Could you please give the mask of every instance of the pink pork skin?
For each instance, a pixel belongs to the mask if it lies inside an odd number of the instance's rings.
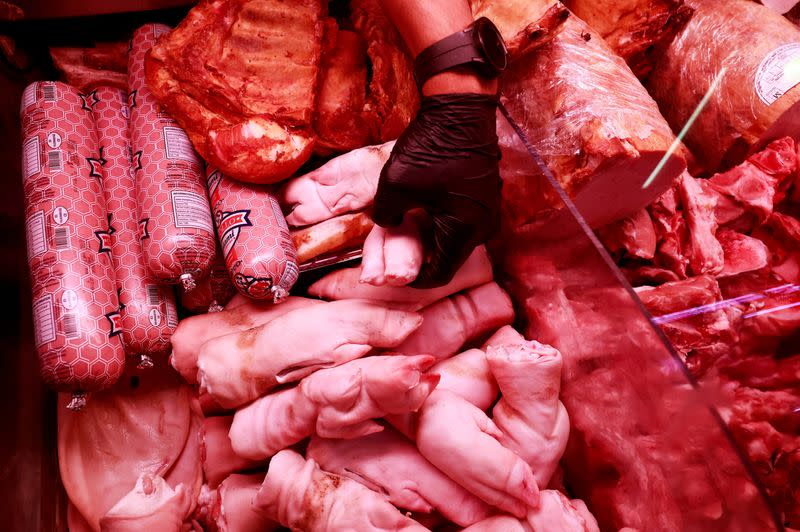
[[[486,415],[483,411],[451,392],[435,390],[422,407],[416,435],[417,446],[424,457],[453,480],[489,504],[518,517],[525,516],[529,507],[536,507],[539,502],[538,486],[530,466],[514,453],[500,443],[503,434]]]
[[[570,500],[563,493],[553,490],[545,490],[540,493],[541,503],[538,509],[530,509],[525,519],[521,520],[506,515],[494,516],[487,519],[465,529],[461,532],[599,532],[598,524],[581,500]]]
[[[423,324],[393,351],[402,354],[429,354],[436,357],[437,361],[443,360],[455,354],[466,343],[502,326],[510,324],[514,318],[513,306],[510,297],[497,283],[491,282],[441,300],[422,310]]]
[[[219,416],[205,418],[203,425],[203,445],[204,449],[203,460],[203,469],[207,485],[213,489],[233,473],[266,467],[267,462],[263,460],[255,461],[238,456],[233,450],[229,436],[229,432],[233,419],[233,415]]]
[[[213,518],[218,532],[271,532],[280,526],[273,521],[262,511],[253,504],[253,499],[257,495],[265,476],[264,472],[259,474],[245,475],[237,474],[231,475],[221,483],[215,492],[214,514]]]
[[[320,470],[314,460],[304,460],[302,456],[292,450],[284,450],[272,458],[267,475],[261,488],[254,500],[254,504],[270,518],[291,529],[309,532],[422,532],[429,530],[404,515],[390,504],[383,496],[351,480]]]
[[[487,354],[489,366],[500,388],[502,398],[492,410],[492,420],[504,434],[500,440],[506,447],[512,450],[530,465],[540,488],[546,488],[565,450],[569,434],[569,417],[563,404],[559,401],[562,359],[558,349],[532,341],[512,346],[488,347]]]
[[[143,531],[178,532],[182,530],[185,521],[188,517],[192,503],[191,497],[182,484],[177,486],[176,490],[171,489],[164,479],[158,476],[145,474],[139,477],[133,490],[117,502],[100,521],[100,531],[105,532],[138,532]]]
[[[305,379],[297,386],[262,397],[236,413],[230,432],[233,450],[240,456],[254,460],[263,459],[315,433],[325,438],[356,438],[380,431],[383,427],[373,420],[388,414],[396,414],[418,410],[439,381],[439,376],[424,374],[434,361],[430,356],[374,356],[353,361],[337,367],[318,371]]]
[[[430,289],[417,289],[405,286],[375,286],[360,282],[361,267],[339,269],[329,274],[309,287],[308,293],[312,296],[330,300],[359,299],[389,303],[396,308],[405,308],[411,310],[418,310],[454,293],[493,281],[492,265],[485,247],[479,245],[461,267],[450,282],[444,286]]]
[[[202,387],[224,408],[237,407],[256,399],[278,385],[298,381],[322,368],[330,368],[364,356],[374,348],[392,348],[399,344],[421,324],[422,318],[416,313],[387,309],[383,306],[363,301],[336,301],[293,310],[260,327],[210,340],[202,345],[198,358],[198,376]]]
[[[384,494],[391,503],[400,508],[416,512],[429,513],[435,510],[447,519],[461,526],[468,526],[488,517],[493,512],[489,506],[450,479],[424,458],[413,444],[396,431],[388,427],[380,432],[352,440],[326,439],[313,435],[307,450],[307,457],[313,459],[325,470],[354,480],[379,493]]]

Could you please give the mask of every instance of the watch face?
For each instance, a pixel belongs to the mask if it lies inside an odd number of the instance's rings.
[[[483,51],[486,59],[492,67],[499,72],[505,69],[507,65],[507,50],[505,44],[499,31],[493,23],[487,17],[482,17],[474,22],[474,29],[476,40],[478,45]]]

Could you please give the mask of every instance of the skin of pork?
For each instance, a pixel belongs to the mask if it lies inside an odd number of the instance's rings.
[[[290,211],[286,218],[288,224],[297,227],[315,224],[345,213],[361,210],[372,204],[376,191],[381,170],[388,159],[394,146],[394,140],[383,144],[359,148],[334,158],[318,168],[304,175],[289,180],[281,189],[278,194],[281,204]]]
[[[278,524],[270,519],[261,511],[253,505],[253,500],[259,490],[264,479],[264,473],[248,475],[233,474],[222,482],[216,492],[218,497],[219,511],[215,521],[219,532],[270,532],[278,528]]]
[[[236,407],[254,400],[278,385],[298,381],[322,368],[329,368],[364,356],[375,347],[389,348],[398,345],[422,323],[421,315],[389,308],[364,301],[339,301],[294,310],[260,327],[210,340],[202,345],[198,358],[198,374],[202,391],[207,391],[224,408]]]
[[[491,282],[441,300],[422,310],[423,324],[393,350],[399,354],[430,353],[439,361],[449,358],[468,342],[500,327],[511,323],[514,318],[513,306],[510,297],[497,283]]]
[[[415,280],[419,273],[424,259],[424,252],[419,223],[414,213],[407,213],[404,217],[403,222],[397,227],[385,228],[374,224],[363,245],[360,282],[367,283],[376,286],[388,285],[393,286],[403,286]]]
[[[320,370],[302,381],[298,386],[271,394],[259,399],[236,413],[229,433],[233,449],[239,456],[255,460],[263,459],[315,433],[326,438],[354,438],[380,431],[383,427],[372,420],[388,414],[398,414],[419,409],[438,382],[439,376],[424,374],[434,361],[430,356],[374,356],[350,362],[335,368]]]
[[[211,339],[238,332],[244,331],[267,323],[293,310],[321,303],[317,300],[291,296],[278,305],[250,300],[242,301],[238,299],[233,300],[220,312],[208,313],[189,317],[181,320],[171,338],[172,347],[171,364],[187,382],[193,384],[197,383],[197,362],[200,349],[203,344]]]
[[[150,530],[162,532],[179,532],[190,511],[192,501],[190,496],[182,484],[178,485],[175,490],[171,489],[164,479],[158,476],[145,474],[139,477],[133,490],[114,505],[100,521],[100,532],[139,532],[143,530]]]
[[[238,455],[233,450],[229,436],[229,432],[233,421],[233,415],[215,416],[205,418],[203,422],[203,446],[204,450],[202,462],[204,475],[208,486],[213,489],[218,487],[230,474],[242,471],[253,470],[267,465],[265,461],[257,461],[249,460]]]
[[[427,514],[435,510],[447,519],[461,526],[468,526],[488,517],[493,512],[489,506],[445,475],[424,458],[413,444],[392,428],[387,427],[383,431],[353,440],[325,439],[313,435],[307,450],[307,457],[313,459],[325,470],[351,479],[385,496],[393,504],[403,509]]]
[[[513,452],[500,443],[503,434],[482,411],[464,399],[450,392],[437,390],[430,395],[421,410],[416,436],[417,446],[424,457],[452,479],[491,505],[518,517],[525,516],[529,507],[536,507],[539,503],[539,491],[532,471],[529,465]]]
[[[500,388],[502,398],[492,410],[492,419],[503,434],[500,440],[504,445],[515,452],[530,465],[540,488],[546,487],[565,450],[569,434],[569,418],[565,407],[559,400],[562,360],[560,352],[552,347],[535,342],[527,342],[514,346],[489,347],[487,351],[488,364]]]
[[[268,472],[260,490],[254,499],[254,505],[272,519],[294,530],[302,530],[306,532],[337,532],[341,531],[366,532],[423,532],[429,530],[404,515],[390,504],[383,496],[351,480],[321,470],[313,460],[304,460],[302,456],[292,450],[283,450],[271,460]]]
[[[570,500],[561,492],[554,490],[544,490],[540,493],[541,503],[538,509],[530,509],[525,519],[521,520],[505,515],[494,516],[466,528],[461,532],[599,532],[598,524],[581,500]]]
[[[418,289],[405,286],[374,286],[360,282],[361,267],[339,269],[327,275],[309,287],[308,293],[312,296],[330,300],[359,299],[391,303],[393,307],[402,307],[411,310],[418,310],[454,293],[493,281],[492,265],[485,247],[478,246],[449,283],[441,287],[429,289]]]

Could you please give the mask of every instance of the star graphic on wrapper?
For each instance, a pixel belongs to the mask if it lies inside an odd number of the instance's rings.
[[[122,329],[121,316],[118,311],[113,311],[104,315],[109,322],[110,328],[109,334],[109,338],[116,336],[122,333]]]
[[[111,233],[108,231],[95,231],[95,234],[99,241],[98,253],[111,253]]]
[[[150,238],[149,229],[149,218],[146,218],[139,221],[139,237],[140,241],[145,239]]]
[[[119,312],[121,313],[126,307],[122,300],[122,289],[123,288],[119,287],[117,288],[117,292],[119,307]]]
[[[109,235],[113,235],[116,233],[116,229],[114,228],[112,222],[113,216],[110,212],[107,216],[109,231],[108,230]]]
[[[87,94],[79,93],[80,97],[82,101],[82,108],[85,110],[91,111],[94,105],[100,101],[97,95],[96,90]]]
[[[131,164],[134,171],[142,170],[142,151],[140,150],[134,153],[133,152],[132,160]]]
[[[128,105],[129,109],[131,109],[135,108],[137,104],[136,99],[137,94],[137,90],[133,89],[135,90],[130,91],[129,95],[128,96]]]
[[[103,149],[101,146],[98,158],[87,157],[87,161],[90,167],[90,177],[94,177],[100,180],[103,178],[102,168],[107,164],[107,160],[103,158]]]

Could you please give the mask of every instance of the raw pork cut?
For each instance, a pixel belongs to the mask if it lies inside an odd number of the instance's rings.
[[[671,42],[691,17],[693,10],[684,4],[684,0],[564,0],[567,7],[603,37],[610,47],[626,61],[636,75],[642,79],[648,75],[659,55]]]
[[[308,290],[311,296],[337,300],[348,299],[363,299],[389,303],[393,306],[402,307],[412,310],[418,310],[442,298],[462,290],[493,281],[492,265],[484,246],[478,246],[448,284],[441,287],[430,289],[421,289],[387,286],[376,287],[359,282],[361,272],[361,268],[347,268],[334,271],[312,285]]]
[[[233,415],[226,416],[215,416],[205,418],[203,422],[203,451],[202,467],[208,488],[215,489],[227,478],[233,473],[261,468],[266,466],[266,461],[251,460],[238,456],[234,451],[229,436],[230,427],[233,421]]]
[[[84,92],[89,92],[93,89],[102,86],[108,86],[128,90],[127,67],[128,42],[111,42],[107,43],[99,43],[93,48],[76,48],[50,47],[50,54],[54,65],[62,74],[63,80],[68,84]]]
[[[162,477],[144,474],[139,477],[133,490],[118,501],[100,521],[100,531],[105,532],[139,532],[145,530],[164,532],[178,532],[183,530],[183,525],[190,512],[191,496],[183,485],[179,485],[173,490]]]
[[[297,260],[301,265],[317,257],[336,251],[357,248],[364,242],[374,225],[369,216],[362,212],[351,214],[345,214],[299,230],[292,231],[292,239],[297,251]]]
[[[763,242],[755,238],[731,230],[724,230],[719,232],[717,236],[724,251],[725,263],[719,277],[726,277],[760,269],[766,267],[769,262],[769,250]]]
[[[709,274],[714,275],[718,274],[723,270],[724,262],[724,254],[722,246],[715,236],[718,225],[715,216],[716,198],[708,193],[688,172],[684,172],[679,179],[678,188],[686,219],[690,240],[688,247],[689,266],[695,275]]]
[[[235,407],[252,401],[278,385],[298,381],[321,368],[330,368],[365,355],[375,347],[388,348],[398,345],[421,324],[422,317],[415,313],[389,309],[364,301],[339,301],[294,310],[257,328],[212,339],[201,346],[198,358],[198,378],[202,389],[206,390],[223,407]]]
[[[339,30],[335,20],[327,18],[319,79],[319,91],[313,125],[318,138],[314,149],[315,153],[323,155],[351,150],[368,144],[370,139],[367,127],[367,116],[364,112],[367,82],[366,45],[359,35],[351,31]]]
[[[240,456],[255,460],[263,459],[315,433],[325,438],[355,438],[383,430],[373,419],[389,414],[399,414],[417,410],[436,386],[440,377],[424,373],[433,364],[433,358],[428,356],[374,356],[349,362],[338,367],[320,370],[301,381],[298,386],[272,393],[255,401],[235,414],[230,433],[233,450]]]
[[[423,532],[429,530],[402,514],[380,495],[351,480],[320,470],[314,460],[306,460],[293,450],[283,450],[271,460],[269,470],[262,486],[254,500],[254,505],[275,521],[294,530],[309,532],[356,531],[361,532]]]
[[[541,503],[538,509],[530,509],[525,519],[519,520],[509,516],[500,515],[489,518],[465,529],[463,532],[599,532],[599,528],[595,519],[581,500],[570,500],[563,493],[553,490],[544,490],[540,493]]]
[[[646,210],[642,209],[631,216],[598,229],[598,236],[609,251],[617,256],[625,254],[633,258],[646,259],[653,259],[655,255],[657,240],[653,221]]]
[[[419,96],[412,72],[412,62],[400,35],[382,8],[380,0],[351,0],[350,5],[350,17],[355,31],[363,38],[367,45],[367,52],[371,65],[371,75],[364,112],[369,116],[368,126],[373,142],[384,142],[396,139],[403,131],[414,116],[419,106]]]
[[[446,476],[423,457],[412,443],[390,427],[380,432],[352,440],[328,439],[313,436],[308,446],[307,457],[314,460],[326,471],[352,479],[385,496],[393,504],[406,510],[424,513],[437,511],[448,520],[466,527],[488,517],[491,512],[490,507]]]
[[[196,509],[196,503],[203,485],[203,477],[202,456],[203,452],[202,443],[203,415],[198,400],[193,397],[190,403],[190,425],[186,441],[182,450],[175,462],[163,477],[170,487],[177,488],[180,484],[188,495],[190,502],[190,513]]]
[[[603,42],[602,38],[576,17],[569,17],[560,32],[540,49],[511,63],[501,79],[501,101],[562,186],[592,227],[598,227],[633,214],[643,208],[665,190],[686,167],[680,151],[666,155],[675,138],[655,103],[624,62]],[[548,183],[534,184],[514,182],[514,174],[520,171],[502,172],[504,185],[503,196],[509,204],[520,201],[513,197],[522,187],[530,200],[515,227],[528,223],[546,211],[562,208],[561,200]],[[504,158],[517,140],[504,134],[499,134]],[[665,155],[664,165],[647,187],[642,187]],[[531,175],[524,173],[520,178],[527,181],[544,180],[537,172]],[[530,168],[532,160],[523,158],[522,168]]]
[[[486,334],[512,322],[514,318],[513,306],[509,296],[500,286],[492,282],[443,299],[425,308],[421,312],[423,319],[422,325],[392,351],[402,354],[430,354],[439,361],[450,357],[468,342],[475,340]]]
[[[481,410],[455,394],[441,390],[434,390],[421,409],[416,437],[417,446],[424,457],[452,479],[491,505],[519,517],[525,516],[529,507],[536,507],[539,503],[539,495],[535,477],[527,463],[500,443],[504,435]]]
[[[424,214],[415,211],[406,213],[401,224],[395,227],[386,228],[376,225],[371,230],[364,243],[362,257],[360,282],[378,286],[386,285],[395,286],[404,286],[415,280],[421,269],[424,258],[424,251],[421,233],[420,221],[424,219]]]
[[[258,492],[264,479],[264,473],[259,474],[245,475],[236,474],[231,475],[220,484],[219,488],[209,494],[210,500],[206,503],[208,516],[206,520],[212,522],[218,532],[271,532],[280,526],[271,520],[252,503]],[[208,529],[213,529],[211,525],[207,525]]]
[[[293,226],[302,226],[318,223],[339,215],[363,209],[373,203],[381,170],[388,159],[394,146],[394,140],[380,145],[362,147],[336,157],[311,172],[289,180],[280,190],[278,196],[282,204],[289,212],[286,217],[287,223]]]
[[[498,0],[471,0],[470,4],[472,12],[474,18],[487,17],[497,26],[507,46],[510,61],[514,61],[519,57],[544,44],[556,35],[566,18],[570,15],[568,10],[558,1]]]
[[[180,384],[178,377],[161,361],[155,360],[156,366],[143,372],[130,369],[110,391],[95,394],[80,414],[70,413],[65,407],[68,397],[61,393],[58,411],[58,449],[60,476],[67,494],[78,511],[96,531],[99,527],[99,521],[117,501],[132,489],[141,474],[164,476],[178,462],[191,432],[192,417],[190,387]]]
[[[271,183],[287,178],[299,168],[311,155],[315,137],[311,126],[315,106],[325,5],[319,0],[301,0],[288,5],[279,0],[205,0],[192,10],[178,27],[153,47],[147,58],[147,82],[154,95],[187,132],[195,148],[204,159],[230,177],[250,182]]]
[[[686,4],[695,10],[694,14],[660,59],[647,81],[648,88],[660,107],[665,117],[675,131],[682,129],[718,75],[719,83],[711,93],[708,103],[689,129],[684,141],[708,171],[713,172],[742,160],[750,150],[769,140],[796,133],[797,111],[794,104],[800,99],[800,87],[776,84],[776,80],[798,54],[796,42],[800,41],[800,30],[785,18],[757,3],[745,0],[686,0]],[[765,68],[765,61],[771,63],[772,70]]]
[[[569,433],[569,419],[566,409],[559,399],[562,361],[559,351],[549,346],[532,341],[514,346],[489,347],[486,354],[490,369],[501,391],[501,398],[492,410],[492,420],[504,435],[499,439],[504,446],[512,450],[530,465],[539,487],[543,489],[547,486],[565,450]]]
[[[267,323],[280,316],[296,309],[308,307],[322,302],[300,297],[291,296],[277,305],[265,302],[259,302],[248,299],[233,308],[227,306],[220,312],[203,314],[186,318],[180,322],[171,339],[173,351],[170,360],[171,365],[179,372],[186,381],[193,384],[197,382],[197,359],[201,345],[214,338],[247,330]]]

